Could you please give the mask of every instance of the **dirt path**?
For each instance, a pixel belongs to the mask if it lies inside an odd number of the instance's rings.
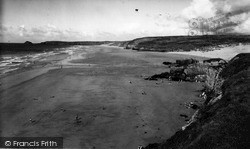
[[[103,46],[94,46],[82,50],[78,50],[77,57],[66,63],[64,59],[62,69],[54,68],[42,74],[25,81],[16,83],[12,86],[9,85],[6,89],[2,85],[1,96],[1,136],[35,136],[39,137],[46,136],[53,136],[64,137],[64,148],[78,148],[123,149],[137,149],[140,144],[144,146],[149,143],[161,141],[174,134],[185,122],[179,114],[186,114],[190,116],[194,111],[185,108],[182,104],[189,101],[199,100],[197,90],[201,89],[202,84],[196,83],[159,81],[145,81],[141,76],[165,71],[167,68],[161,64],[163,60],[174,60],[178,56],[164,55],[153,53],[139,52],[124,50],[119,48]],[[81,118],[80,123],[76,123],[75,118],[77,115]],[[79,57],[80,54],[84,54],[84,57]],[[24,72],[26,77],[29,72]],[[30,118],[34,122],[29,122]]]

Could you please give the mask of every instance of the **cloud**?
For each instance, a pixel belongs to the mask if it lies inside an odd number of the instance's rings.
[[[26,26],[22,25],[18,27],[18,32],[19,36],[22,36],[20,37],[27,35],[28,35],[28,30],[24,27]]]
[[[249,12],[250,10],[250,1],[248,0],[237,0],[239,1],[231,0],[211,0],[214,5],[214,6],[216,9],[216,13],[219,14],[232,13],[234,15],[243,14],[241,13]]]
[[[237,33],[246,34],[250,34],[250,27],[249,29],[250,25],[250,14],[249,13],[241,16],[246,17],[242,23],[235,27],[235,32]]]
[[[249,34],[250,32],[249,24],[250,20],[250,1],[248,0],[241,0],[237,1],[231,0],[210,0],[213,2],[214,6],[216,9],[216,14],[219,15],[226,15],[230,21],[235,23],[232,27],[233,29],[232,33]],[[235,22],[237,22],[236,24]]]
[[[239,1],[231,0],[193,0],[189,6],[183,10],[182,14],[184,17],[189,19],[199,17],[199,16],[202,17],[207,18],[222,14],[231,13],[231,15],[236,15],[249,12],[250,10],[250,1],[248,0],[237,0]]]
[[[193,0],[190,5],[190,6],[184,9],[182,13],[182,16],[185,16],[183,17],[189,19],[194,18],[199,17],[199,16],[207,18],[210,17],[214,16],[216,14],[216,10],[213,3],[209,0]]]
[[[80,41],[109,40],[125,40],[123,36],[132,38],[136,37],[137,32],[129,35],[129,31],[138,29],[138,25],[131,23],[128,29],[123,31],[121,29],[117,34],[106,31],[100,30],[98,30],[94,32],[86,32],[74,30],[70,28],[66,29],[60,29],[56,26],[50,24],[43,26],[32,27],[30,28],[23,25],[18,26],[14,27],[5,25],[1,25],[0,28],[0,33],[2,41],[0,42],[5,42],[9,41],[20,42],[30,41],[34,42],[51,41]]]
[[[0,34],[4,33],[2,32],[7,32],[8,31],[8,27],[4,25],[1,25],[0,23]]]
[[[67,41],[84,40],[91,38],[88,35],[82,32],[77,31],[70,29],[60,29],[54,25],[48,24],[49,25],[35,27],[29,28],[24,25],[22,25],[14,27],[10,26],[2,25],[1,24],[0,33],[2,37],[5,42],[10,40],[11,41],[13,40],[19,42],[24,42],[25,40],[29,40],[33,42],[37,42],[53,40],[63,40]]]
[[[173,15],[168,13],[157,13],[153,14],[147,13],[139,13],[138,15],[129,17],[129,19],[119,19],[118,22],[103,24],[99,24],[85,28],[78,27],[78,31],[70,28],[59,28],[63,26],[55,26],[54,24],[50,24],[39,26],[29,26],[27,24],[16,26],[1,25],[0,32],[1,40],[6,41],[10,40],[11,41],[23,42],[29,40],[33,42],[37,42],[53,40],[63,40],[67,41],[86,40],[126,40],[144,36],[157,36],[180,35],[187,35],[189,29],[188,22],[190,19],[199,17],[208,18],[221,16],[227,19],[230,23],[226,25],[221,27],[222,28],[229,26],[233,28],[232,33],[250,34],[250,0],[192,0],[192,1],[189,6],[184,9],[180,14]]]
[[[182,15],[183,16],[188,19],[200,17],[206,18],[210,18],[214,17],[214,18],[218,17],[219,18],[225,19],[230,23],[223,24],[223,25],[219,27],[219,29],[231,27],[230,33],[249,33],[250,31],[249,24],[250,20],[250,13],[249,15],[250,9],[250,1],[248,0],[241,0],[237,1],[233,0],[193,0],[190,6],[183,10]],[[215,32],[218,30],[216,29],[213,31]],[[230,32],[226,32],[224,33],[228,33]]]

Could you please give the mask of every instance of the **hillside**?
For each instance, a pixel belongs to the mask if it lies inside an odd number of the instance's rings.
[[[249,70],[250,62],[250,53],[246,53],[242,54],[239,54],[229,61],[225,68],[209,82],[213,81],[212,86],[208,86],[205,90],[207,97],[206,101],[202,107],[198,110],[196,112],[190,120],[189,123],[169,139],[162,143],[157,144],[157,143],[148,145],[145,149],[186,149],[201,148],[205,149],[218,148],[249,148],[250,142],[249,138],[250,108],[249,100],[250,98],[250,68]]]
[[[127,49],[131,49],[141,51],[151,51],[166,52],[177,51],[181,51],[202,50],[209,50],[209,49],[223,45],[230,45],[242,43],[243,44],[250,43],[250,36],[248,35],[209,35],[207,36],[176,36],[156,37],[147,37],[135,39],[131,41],[124,43],[123,46]]]

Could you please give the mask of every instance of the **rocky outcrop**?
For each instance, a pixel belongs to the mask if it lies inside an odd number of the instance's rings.
[[[183,60],[176,60],[176,62],[175,63],[167,62],[163,62],[163,64],[168,66],[170,69],[170,71],[169,72],[165,72],[160,74],[156,74],[147,78],[144,79],[147,80],[152,80],[163,79],[167,79],[171,81],[180,81],[199,82],[203,82],[208,79],[209,80],[210,78],[214,78],[215,76],[221,69],[216,69],[210,65],[206,65],[201,63],[198,62],[200,61],[193,59],[185,59]],[[221,64],[220,67],[223,68],[225,64]]]
[[[220,58],[212,58],[210,59],[204,60],[203,63],[210,63],[214,62],[219,63],[228,63],[226,61]]]
[[[177,60],[176,59],[176,63],[178,67],[185,66],[185,67],[191,64],[194,64],[199,62],[199,61],[191,58],[191,59]]]
[[[186,126],[183,126],[181,130],[164,142],[152,144],[148,145],[145,149],[192,149],[197,148],[208,149],[248,148],[250,144],[249,136],[250,134],[249,130],[250,118],[250,106],[249,102],[250,98],[250,53],[245,54],[240,54],[235,57],[218,73],[213,73],[209,74],[210,78],[206,82],[207,86],[204,90],[207,96],[204,105],[200,107],[189,121]]]

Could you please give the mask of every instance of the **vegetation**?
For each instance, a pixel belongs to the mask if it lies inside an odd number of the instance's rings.
[[[125,43],[124,46],[127,49],[131,49],[141,51],[154,51],[163,52],[180,51],[201,50],[205,51],[220,46],[236,44],[242,43],[243,44],[250,43],[250,36],[248,35],[205,35],[203,36],[176,36],[156,37],[147,37],[135,39],[131,41]]]
[[[189,123],[169,139],[162,143],[157,143],[148,145],[145,149],[186,149],[201,148],[205,149],[238,148],[249,148],[250,143],[249,139],[250,107],[249,103],[250,95],[250,71],[249,67],[250,53],[245,54],[240,54],[233,58],[227,65],[220,73],[219,75],[210,75],[210,80],[207,80],[207,83],[214,84],[209,86],[208,90],[206,90],[206,94],[211,96],[206,97],[206,101],[202,107],[200,107],[189,121]],[[214,78],[211,76],[215,76]]]

